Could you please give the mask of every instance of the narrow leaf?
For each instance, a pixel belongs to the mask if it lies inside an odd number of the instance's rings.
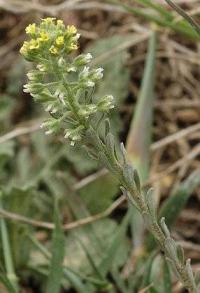
[[[62,267],[64,257],[64,253],[65,239],[63,231],[61,225],[59,217],[59,213],[57,205],[55,207],[54,221],[55,225],[55,229],[53,233],[52,254],[52,258],[51,258],[49,274],[47,283],[46,292],[49,293],[58,293],[60,290],[62,277],[63,275],[63,265]]]

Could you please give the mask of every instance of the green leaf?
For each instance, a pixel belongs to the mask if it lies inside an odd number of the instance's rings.
[[[149,172],[150,153],[150,149],[152,130],[153,112],[153,108],[155,97],[154,91],[155,75],[155,65],[156,43],[156,33],[152,32],[149,42],[148,50],[141,88],[136,107],[127,138],[126,146],[128,157],[130,162],[136,169],[139,174],[142,183],[148,178]],[[144,226],[142,217],[138,211],[135,206],[129,205],[132,212],[131,227],[133,239],[133,244],[136,248],[140,246],[143,240],[144,234]]]
[[[19,214],[30,217],[32,216],[33,207],[32,203],[32,199],[34,195],[34,190],[31,188],[23,188],[11,187],[9,186],[8,190],[4,191],[3,202],[4,208],[10,212]],[[16,266],[25,265],[29,254],[29,247],[27,237],[26,238],[27,231],[31,231],[32,227],[28,225],[23,225],[18,222],[13,221],[9,221],[8,226],[11,248]]]
[[[80,272],[80,274],[89,274],[94,273],[94,266],[91,262],[91,258],[95,261],[95,265],[100,272],[100,267],[99,267],[103,260],[105,261],[109,256],[111,247],[113,244],[114,239],[121,228],[117,225],[115,221],[108,219],[103,219],[85,227],[78,228],[75,230],[69,232],[66,238],[66,245],[65,262],[66,266],[76,271]],[[112,263],[113,267],[118,267],[122,265],[126,259],[129,248],[129,246],[124,233],[121,237],[121,242],[116,243],[118,251],[117,257],[112,259]],[[88,259],[88,255],[83,248],[83,244],[89,253],[90,257]],[[97,276],[96,272],[94,276]],[[82,244],[81,246],[80,241]]]
[[[107,173],[101,175],[94,180],[83,187],[78,191],[83,201],[86,205],[89,211],[93,214],[95,214],[103,211],[111,205],[114,197],[115,197],[118,191],[118,184],[114,177],[111,174]]]
[[[119,227],[116,230],[112,238],[112,241],[108,249],[106,254],[101,261],[99,265],[99,270],[100,270],[102,275],[105,276],[108,272],[113,266],[115,258],[117,258],[118,254],[119,248],[121,244],[124,240],[126,231],[130,218],[130,212],[127,212],[127,213]]]
[[[173,192],[165,201],[162,206],[160,210],[159,216],[160,218],[165,217],[165,220],[168,227],[172,226],[175,221],[185,206],[188,200],[191,195],[196,189],[200,184],[200,169],[196,169],[193,173],[177,186]]]
[[[164,217],[166,223],[169,228],[173,226],[174,223],[187,203],[188,200],[192,194],[200,184],[200,169],[196,169],[193,173],[177,186],[176,187],[175,189],[164,202],[160,209],[159,216],[160,220],[163,216]],[[149,235],[146,240],[146,243],[148,250],[151,250],[157,246],[157,244],[155,240],[152,235]]]
[[[14,142],[12,141],[6,141],[8,142],[1,143],[0,146],[0,168],[2,168],[7,161],[11,159],[14,155]]]
[[[7,278],[9,282],[16,291],[17,293],[18,291],[18,286],[17,277],[15,273],[13,258],[13,257],[11,249],[9,233],[7,226],[7,224],[4,218],[2,218],[1,217],[0,222],[1,239],[2,245],[3,255],[6,273]],[[2,198],[3,194],[1,190],[0,192],[0,208],[3,208]]]
[[[45,270],[44,267],[48,267],[48,260],[51,260],[51,255],[45,246],[40,243],[37,239],[31,236],[29,236],[29,238],[34,246],[38,249],[37,250],[32,256],[30,268],[43,275],[48,276],[48,272],[46,268]],[[78,293],[83,293],[87,292],[90,293],[93,291],[88,290],[87,286],[83,283],[81,279],[79,274],[70,269],[65,265],[63,267],[63,271],[64,277],[62,281],[63,286],[65,285],[66,288],[66,281],[68,281],[72,287],[76,289]],[[67,284],[68,288],[69,284]]]
[[[170,270],[169,266],[166,260],[163,257],[163,268],[164,276],[163,281],[164,289],[164,293],[172,293],[172,283],[171,279]]]
[[[10,291],[7,292],[12,293],[17,293],[17,290],[15,289],[10,281],[5,275],[1,274],[0,275],[0,283],[3,283],[5,287]],[[3,290],[2,292],[4,292]]]
[[[148,178],[149,168],[150,153],[149,149],[151,143],[152,129],[153,112],[153,108],[155,97],[154,89],[155,77],[155,65],[156,43],[156,33],[152,32],[149,42],[148,52],[146,60],[145,68],[143,76],[142,83],[138,100],[132,121],[127,139],[126,147],[129,159],[134,166],[137,170],[140,176],[142,183]]]
[[[59,213],[58,208],[56,203],[55,207],[54,218],[55,228],[53,233],[52,246],[52,257],[50,263],[49,273],[46,290],[47,293],[56,293],[60,292],[62,278],[63,276],[63,265],[65,246],[65,238],[64,234],[59,217]]]

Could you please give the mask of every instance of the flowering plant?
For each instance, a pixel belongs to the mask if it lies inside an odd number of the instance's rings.
[[[46,128],[46,134],[57,133],[64,130],[64,136],[70,140],[72,145],[81,140],[94,114],[98,112],[103,113],[107,112],[114,107],[113,103],[113,97],[109,95],[96,100],[93,95],[93,91],[96,83],[103,77],[103,68],[91,69],[87,66],[92,60],[92,54],[82,54],[73,59],[69,54],[78,48],[77,42],[80,36],[73,25],[66,28],[61,20],[56,20],[53,18],[47,18],[42,21],[40,25],[30,24],[26,29],[26,33],[31,37],[30,41],[25,41],[20,51],[23,56],[29,61],[37,63],[36,68],[28,73],[29,83],[24,86],[24,91],[30,93],[36,101],[42,103],[46,111],[50,113],[51,117],[40,126]]]
[[[74,26],[69,26],[65,27],[62,21],[51,18],[45,18],[38,27],[34,24],[27,26],[26,33],[30,36],[30,40],[25,42],[20,51],[27,60],[36,64],[36,68],[28,73],[29,82],[24,87],[25,92],[30,93],[36,101],[41,103],[50,116],[42,125],[46,130],[46,134],[63,132],[64,137],[70,140],[72,146],[76,143],[85,146],[90,154],[104,164],[116,178],[120,184],[123,192],[136,207],[142,215],[148,229],[152,233],[159,244],[166,257],[176,272],[178,277],[182,282],[189,292],[198,293],[197,285],[194,278],[189,259],[185,260],[184,254],[182,249],[172,238],[163,218],[159,220],[154,202],[152,190],[146,191],[142,189],[137,171],[128,163],[126,152],[122,143],[119,151],[110,129],[109,119],[105,117],[113,107],[113,98],[110,94],[99,98],[95,97],[94,89],[96,84],[103,76],[103,68],[91,69],[88,65],[92,58],[91,54],[81,54],[75,57],[70,54],[78,48],[78,43],[79,34]],[[98,131],[98,125],[103,122],[105,131],[104,135],[100,135]]]

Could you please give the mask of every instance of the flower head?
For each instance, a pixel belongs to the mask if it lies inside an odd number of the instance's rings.
[[[36,25],[34,22],[33,24],[29,24],[26,29],[27,30],[25,30],[27,34],[34,35],[36,32]]]
[[[57,40],[55,41],[57,46],[62,46],[64,43],[64,36],[59,36],[55,39]]]
[[[36,102],[42,103],[43,107],[52,116],[41,125],[45,128],[47,134],[56,134],[64,131],[64,136],[69,139],[71,146],[83,139],[88,126],[89,121],[93,121],[98,120],[98,113],[105,113],[114,107],[113,102],[113,97],[109,95],[103,97],[97,100],[92,97],[96,84],[103,76],[103,68],[94,69],[89,67],[89,64],[92,59],[91,53],[81,54],[76,57],[70,56],[70,53],[78,48],[78,43],[79,35],[75,26],[71,25],[65,26],[63,21],[52,18],[47,18],[42,20],[39,25],[33,24],[28,26],[26,30],[29,40],[25,41],[20,51],[23,56],[29,61],[35,62],[36,66],[28,74],[28,82],[24,87],[24,92],[31,94]]]
[[[20,51],[25,58],[30,61],[35,61],[41,59],[41,56],[46,56],[47,59],[49,56],[57,58],[58,57],[64,57],[72,51],[78,48],[77,42],[79,35],[75,26],[71,25],[65,26],[62,20],[57,20],[54,18],[48,17],[43,19],[39,25],[37,25],[34,23],[27,26],[26,31],[30,38],[29,41],[25,41]]]

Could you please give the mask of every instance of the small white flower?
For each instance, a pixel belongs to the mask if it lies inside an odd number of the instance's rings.
[[[28,75],[27,76],[29,80],[34,80],[36,78],[34,73],[30,72],[26,74]]]
[[[70,136],[72,132],[68,130],[68,132],[67,130],[64,136],[64,138],[66,138],[70,137]]]
[[[89,80],[86,81],[86,86],[90,87],[94,87],[95,85],[95,83],[93,81]]]
[[[49,104],[45,109],[46,112],[48,112],[52,109],[53,105],[51,104]]]
[[[57,108],[53,108],[51,111],[52,114],[54,114],[59,110]]]
[[[65,65],[65,61],[63,57],[60,57],[58,61],[58,66],[64,66]]]
[[[91,53],[88,53],[84,55],[84,58],[85,62],[89,63],[92,59],[93,58]]]
[[[72,146],[76,145],[75,144],[75,141],[71,141],[70,144]]]
[[[38,69],[42,72],[46,71],[46,68],[43,64],[39,64],[36,66],[37,68]]]
[[[78,32],[73,38],[74,41],[77,41],[80,37],[81,36]]]
[[[83,79],[87,78],[89,75],[89,67],[85,66],[80,74],[80,78]]]
[[[53,133],[53,130],[51,129],[49,130],[48,130],[44,133],[47,135],[49,135]]]
[[[71,66],[67,68],[67,72],[76,72],[76,70],[77,70],[75,66]]]
[[[62,103],[62,104],[66,106],[66,104],[64,98],[64,93],[61,92],[58,97],[59,99]]]

